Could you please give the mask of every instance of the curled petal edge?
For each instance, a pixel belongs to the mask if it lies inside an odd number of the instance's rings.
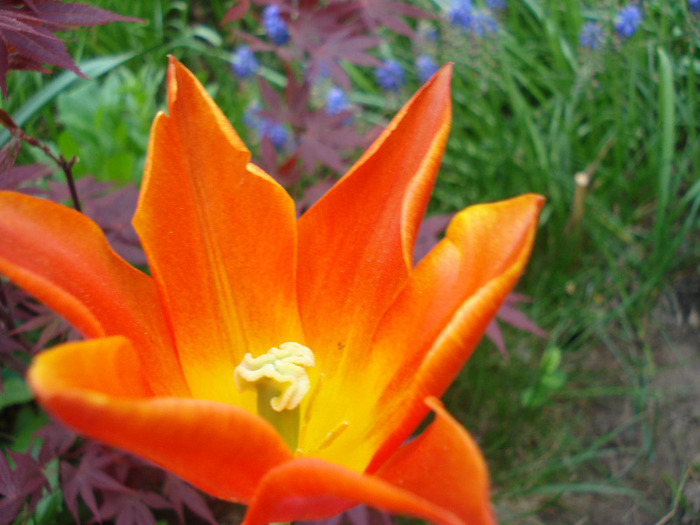
[[[487,468],[478,448],[468,434],[444,409],[436,398],[428,398],[425,403],[435,411],[436,419],[421,436],[401,447],[375,475],[361,474],[345,467],[316,458],[297,458],[271,470],[263,479],[249,507],[243,525],[258,525],[295,520],[314,520],[327,518],[358,504],[365,504],[391,513],[408,515],[445,525],[496,525],[488,498],[489,486]]]
[[[113,251],[97,224],[81,213],[56,203],[13,192],[0,192],[0,271],[67,319],[72,324],[87,337],[99,337],[121,334],[129,337],[140,351],[139,356],[143,365],[148,371],[149,382],[157,394],[184,395],[188,393],[155,287],[150,277],[131,266]]]
[[[62,345],[37,356],[28,373],[28,381],[39,402],[62,422],[79,433],[138,455],[180,476],[197,487],[219,498],[245,503],[250,501],[259,483],[268,471],[292,458],[291,452],[272,426],[261,418],[237,406],[201,399],[150,396],[138,359],[130,342],[125,338],[117,336]]]

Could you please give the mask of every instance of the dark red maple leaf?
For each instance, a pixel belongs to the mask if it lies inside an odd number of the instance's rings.
[[[338,1],[322,2],[318,0],[301,0],[289,20],[289,27],[292,39],[300,49],[309,49],[325,40],[341,28],[351,27],[356,31],[361,31],[357,17],[353,16],[357,8],[354,2]],[[281,11],[285,2],[273,2],[265,1],[259,3],[275,3],[280,5]]]
[[[81,71],[70,56],[63,42],[53,33],[77,26],[95,26],[117,21],[132,22],[144,22],[140,19],[124,16],[86,4],[63,2],[59,0],[0,0],[0,39],[4,45],[0,45],[0,88],[7,99],[6,75],[8,70],[19,69],[48,72],[44,64],[55,66],[70,70],[81,76]]]
[[[322,165],[339,174],[345,172],[346,166],[344,155],[353,149],[367,145],[368,137],[360,137],[348,122],[352,115],[352,111],[345,111],[331,116],[322,110],[313,111],[310,107],[310,90],[308,77],[299,83],[291,72],[287,70],[287,84],[282,95],[273,89],[266,80],[259,78],[261,96],[266,109],[260,112],[261,117],[289,123],[294,131],[295,145],[286,162],[279,164],[277,152],[263,140],[260,153],[261,166],[283,184],[287,186],[297,181],[302,173],[309,175],[313,174],[318,165]],[[284,174],[280,173],[280,167],[286,167]]]
[[[393,525],[390,515],[385,512],[362,505],[358,505],[344,512],[330,518],[324,520],[312,521],[303,521],[295,522],[299,525]]]
[[[79,513],[78,496],[80,496],[95,518],[101,519],[102,515],[98,506],[97,493],[106,490],[117,492],[127,490],[124,485],[105,472],[106,468],[112,465],[115,460],[114,456],[105,453],[101,446],[92,443],[87,446],[79,464],[75,466],[66,461],[62,461],[60,466],[61,484],[65,503],[77,522],[79,522]]]
[[[5,172],[0,172],[0,190],[6,191],[9,190],[17,191],[22,187],[24,183],[42,178],[52,173],[55,169],[46,164],[30,164],[32,165],[15,166],[9,169]]]
[[[21,139],[18,137],[12,137],[0,150],[0,177],[10,170],[13,166],[21,144]],[[0,178],[0,186],[2,183],[2,178]]]
[[[222,25],[229,22],[237,20],[243,17],[249,8],[250,4],[249,0],[240,0],[234,3],[236,4],[228,10],[225,14],[221,22]]]
[[[376,57],[366,52],[376,47],[380,41],[375,37],[356,32],[354,28],[349,27],[344,29],[337,30],[321,42],[314,45],[310,40],[303,41],[309,56],[309,75],[313,79],[323,75],[328,75],[338,85],[346,91],[350,91],[352,87],[349,77],[341,65],[343,61],[363,66],[378,67],[382,62]]]
[[[356,3],[361,18],[368,29],[373,31],[380,27],[386,27],[397,33],[410,37],[415,36],[414,30],[400,17],[405,17],[421,19],[435,19],[439,17],[415,6],[408,5],[404,2],[392,0],[362,0]]]
[[[184,515],[184,509],[185,507],[207,522],[216,525],[216,521],[212,513],[201,494],[191,486],[175,475],[170,473],[166,473],[164,482],[162,488],[162,493],[169,501],[171,506],[176,512],[181,523],[186,523]]]
[[[77,435],[73,432],[57,422],[51,421],[34,433],[34,436],[43,440],[38,456],[39,464],[46,465],[49,461],[58,456],[62,456],[68,452],[76,441]]]
[[[0,496],[0,525],[10,524],[26,504],[31,510],[41,497],[42,489],[49,486],[48,481],[45,477],[39,465],[29,453],[19,453],[8,449],[7,454],[0,454]],[[10,464],[10,459],[15,464],[13,469]]]
[[[163,509],[170,508],[169,502],[162,496],[154,492],[129,490],[127,491],[119,491],[106,497],[103,503],[100,507],[100,515],[102,519],[114,519],[115,525],[156,525],[156,521],[151,509]]]
[[[367,141],[365,137],[361,137],[351,128],[344,124],[352,112],[345,111],[335,115],[329,115],[322,111],[309,114],[305,120],[305,128],[303,133],[299,138],[298,155],[302,159],[305,173],[313,173],[315,167],[319,164],[323,165],[338,173],[343,173],[347,167],[343,154],[351,150],[365,145]]]
[[[498,325],[498,320],[521,330],[529,332],[539,337],[546,338],[550,335],[538,326],[528,317],[521,311],[517,307],[520,302],[532,302],[531,298],[525,295],[511,292],[501,306],[496,315],[487,328],[485,334],[497,347],[503,356],[507,358],[508,354],[502,334]]]

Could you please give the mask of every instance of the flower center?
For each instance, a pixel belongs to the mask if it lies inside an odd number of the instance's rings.
[[[299,431],[299,404],[310,389],[310,382],[305,368],[314,367],[315,359],[311,350],[304,346],[293,342],[286,342],[255,358],[250,353],[246,353],[242,361],[234,370],[233,379],[238,391],[257,390],[257,413],[274,426],[293,451],[296,450]]]

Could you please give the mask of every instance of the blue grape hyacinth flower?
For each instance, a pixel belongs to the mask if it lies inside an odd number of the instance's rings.
[[[470,30],[478,37],[483,37],[496,32],[498,27],[496,19],[493,16],[491,12],[484,10],[479,10],[474,12],[472,19]]]
[[[380,66],[375,69],[375,76],[378,84],[383,91],[397,91],[404,85],[404,72],[400,64],[394,60],[387,60]]]
[[[325,99],[325,110],[328,115],[336,115],[348,109],[349,103],[345,93],[341,88],[334,86],[327,91]]]
[[[689,10],[695,13],[700,13],[700,0],[688,0],[688,6]]]
[[[593,50],[598,50],[602,46],[604,39],[600,24],[593,22],[587,22],[582,28],[580,33],[579,40],[580,46]]]
[[[261,115],[262,109],[259,104],[255,103],[249,106],[245,111],[243,117],[243,122],[246,127],[255,130],[260,139],[269,138],[276,150],[281,150],[289,140],[289,133],[285,125],[270,118]]]
[[[420,79],[421,83],[425,83],[438,69],[437,65],[431,57],[427,55],[421,55],[417,57],[415,62],[419,79]]]
[[[450,24],[463,29],[468,29],[471,27],[474,10],[471,0],[452,0],[447,15]]]
[[[279,46],[284,44],[288,41],[290,36],[287,27],[286,22],[281,18],[279,6],[272,4],[265,7],[263,11],[262,24],[267,35],[274,44]]]
[[[620,37],[624,39],[630,38],[637,30],[642,20],[642,13],[639,7],[635,5],[629,5],[619,9],[615,23],[615,30]]]
[[[497,11],[506,9],[507,5],[505,0],[486,0],[486,5],[492,10]]]
[[[268,137],[277,151],[282,150],[289,139],[289,134],[286,127],[283,123],[276,122],[270,119],[262,119],[259,131],[261,138]]]
[[[255,57],[254,53],[248,45],[240,45],[232,56],[231,63],[231,67],[235,75],[241,78],[246,78],[252,76],[257,72],[259,65]]]

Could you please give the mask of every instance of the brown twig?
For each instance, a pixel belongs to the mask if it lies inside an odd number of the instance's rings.
[[[594,160],[586,166],[584,170],[574,175],[575,191],[569,217],[565,228],[565,232],[570,235],[577,232],[585,213],[585,200],[593,181],[594,175],[600,164],[614,143],[614,138],[610,138],[604,145]]]
[[[74,207],[77,211],[82,212],[82,210],[72,172],[72,168],[78,159],[75,156],[68,161],[63,155],[54,155],[48,147],[35,138],[27,135],[22,130],[8,113],[0,108],[0,125],[6,128],[10,133],[12,137],[23,141],[32,146],[38,148],[47,156],[54,161],[65,174]]]
[[[72,172],[72,168],[78,159],[75,156],[68,161],[63,155],[54,155],[49,148],[38,140],[25,134],[19,127],[19,138],[28,144],[39,149],[47,156],[54,161],[65,174],[74,207],[77,211],[82,212],[82,209],[78,195],[74,179]]]
[[[4,324],[7,329],[8,333],[12,332],[16,329],[16,325],[12,317],[12,313],[10,305],[4,290],[4,286],[1,280],[0,283],[0,306],[2,307],[0,310],[0,321]]]

